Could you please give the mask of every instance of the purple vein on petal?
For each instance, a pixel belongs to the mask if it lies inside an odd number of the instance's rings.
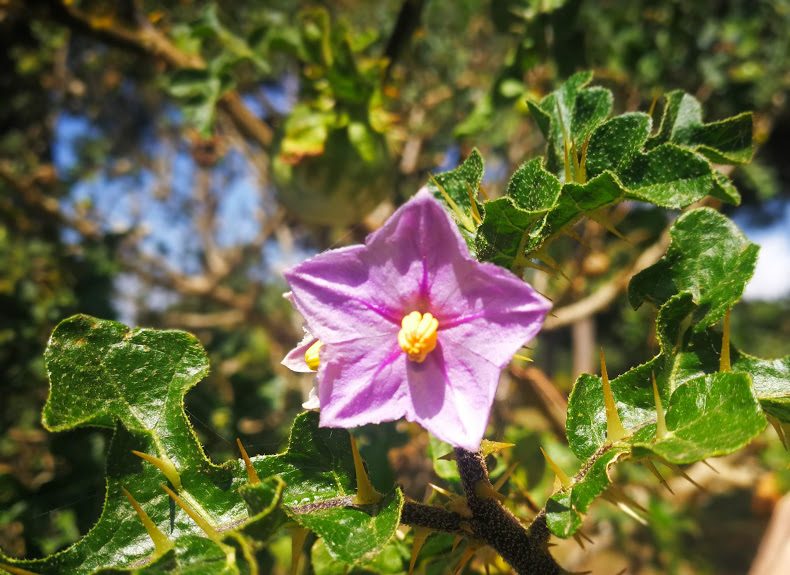
[[[359,303],[378,314],[383,318],[397,325],[400,325],[401,319],[397,317],[395,313],[384,307],[368,302],[361,298],[349,296],[349,299]]]
[[[399,349],[393,349],[387,357],[377,369],[373,375],[371,379],[374,380],[382,371],[396,360],[403,352]]]
[[[486,313],[481,311],[473,314],[464,315],[453,318],[445,319],[439,318],[439,330],[451,328],[468,323],[486,316]]]

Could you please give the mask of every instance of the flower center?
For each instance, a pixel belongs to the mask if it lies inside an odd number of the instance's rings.
[[[320,364],[319,351],[323,344],[321,340],[317,341],[308,348],[305,354],[305,360],[308,367],[312,370],[317,371]]]
[[[429,313],[421,314],[420,312],[414,311],[404,317],[402,321],[402,328],[398,334],[398,341],[401,348],[409,356],[409,360],[419,363],[424,361],[428,353],[432,351],[436,346],[437,342],[438,321]]]

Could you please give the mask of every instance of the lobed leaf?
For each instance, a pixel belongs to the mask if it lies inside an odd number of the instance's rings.
[[[688,212],[677,219],[670,232],[671,242],[664,257],[657,263],[634,276],[630,283],[628,292],[630,304],[637,309],[644,301],[659,307],[675,294],[685,291],[692,293],[697,307],[694,319],[697,330],[701,330],[720,319],[741,297],[746,284],[753,274],[759,248],[748,240],[728,218],[711,209],[703,208]]]

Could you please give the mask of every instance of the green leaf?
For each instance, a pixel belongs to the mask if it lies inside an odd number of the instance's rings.
[[[397,488],[385,494],[380,503],[356,507],[342,507],[324,508],[320,503],[293,509],[290,514],[291,518],[301,525],[313,531],[322,538],[330,555],[335,559],[346,564],[351,564],[363,559],[369,560],[375,556],[392,537],[400,522],[400,513],[403,503],[403,495]]]
[[[254,458],[253,463],[260,477],[269,477],[257,485],[250,485],[243,462],[233,461],[217,467],[207,460],[183,410],[184,394],[208,372],[207,355],[194,337],[184,332],[131,329],[119,323],[77,315],[61,323],[53,333],[45,358],[52,388],[44,410],[44,424],[51,430],[66,430],[85,425],[116,426],[107,458],[107,495],[102,515],[92,530],[73,546],[54,556],[34,561],[19,561],[3,558],[4,562],[45,575],[60,573],[87,575],[99,569],[122,573],[150,561],[154,546],[121,488],[126,487],[161,531],[173,541],[175,549],[141,571],[155,573],[164,560],[173,564],[167,570],[182,573],[249,573],[255,550],[273,534],[288,516],[311,527],[324,536],[335,554],[350,561],[375,553],[391,537],[399,521],[402,496],[397,489],[390,491],[379,505],[347,507],[355,491],[355,473],[348,431],[318,428],[318,415],[310,412],[297,416],[286,453]],[[159,487],[169,479],[183,501],[223,535],[220,544],[213,542]],[[347,539],[336,542],[332,539],[325,510],[332,506],[332,517],[343,521]],[[170,462],[172,470],[166,478],[158,468],[132,454],[133,449]]]
[[[471,217],[472,207],[469,195],[471,190],[472,197],[476,197],[483,177],[484,169],[483,159],[478,150],[474,149],[466,160],[457,168],[451,171],[435,175],[434,179],[442,186],[452,200],[461,210],[465,214]],[[430,179],[426,184],[427,188],[433,193],[435,197],[443,203],[451,214],[456,214],[437,187]]]
[[[441,478],[451,484],[460,488],[460,477],[454,460],[442,459],[442,457],[453,454],[453,447],[429,434],[430,439],[428,449],[432,460],[435,473]]]
[[[741,297],[746,284],[752,276],[759,248],[747,239],[732,221],[712,209],[704,208],[684,213],[675,223],[670,231],[671,241],[666,254],[659,262],[637,274],[630,282],[628,296],[632,306],[637,309],[644,301],[658,307],[674,295],[682,291],[691,292],[698,307],[694,319],[698,330],[703,329],[720,319]]]
[[[790,423],[790,356],[773,360],[766,360],[747,355],[742,352],[731,352],[731,359],[734,355],[732,366],[733,371],[748,373],[752,379],[755,393],[760,400],[763,410],[783,423]]]
[[[655,148],[649,152],[636,154],[631,160],[618,174],[623,184],[628,190],[628,197],[652,203],[659,206],[674,209],[683,208],[711,193],[714,187],[713,173],[709,163],[692,152],[671,144],[667,144]]]
[[[551,532],[557,536],[565,538],[570,536],[581,527],[583,520],[580,514],[573,509],[572,500],[572,495],[570,491],[564,491],[553,495],[549,498],[545,506],[547,525]]]
[[[629,113],[611,119],[601,125],[593,131],[588,144],[586,159],[586,171],[588,178],[593,178],[607,169],[617,174],[620,167],[628,162],[632,156],[641,151],[649,134],[651,126],[651,119],[647,114],[639,113]]]
[[[574,143],[579,149],[589,134],[611,114],[613,99],[610,91],[599,87],[585,88],[593,78],[592,72],[581,72],[572,76],[559,88],[538,102],[528,101],[529,108],[548,143],[547,167],[550,171],[558,175],[563,171],[564,161],[565,131],[570,139],[568,143],[569,150]]]
[[[672,463],[689,463],[712,457],[729,454],[742,448],[761,432],[767,424],[758,400],[754,395],[750,378],[745,373],[716,373],[687,381],[672,394],[666,413],[667,436],[650,443],[634,443],[633,448],[634,457],[644,457],[655,454]]]
[[[522,262],[525,254],[525,248],[528,244],[529,235],[539,236],[545,222],[544,215],[556,205],[561,187],[559,180],[543,168],[542,160],[538,158],[522,165],[511,178],[505,196],[485,203],[483,221],[477,230],[475,245],[478,258],[482,261],[490,261],[507,268],[512,268]]]
[[[740,194],[729,178],[720,172],[714,170],[714,186],[710,193],[710,195],[732,205],[738,206],[741,202],[741,196]]]
[[[603,396],[603,385],[600,377],[583,373],[577,380],[569,397],[566,428],[569,445],[576,456],[586,461],[607,443],[607,432],[606,415]],[[651,383],[651,372],[655,366],[655,359],[645,364],[641,365],[610,381],[610,386],[621,421],[626,430],[636,429],[646,422],[657,418]]]
[[[388,542],[374,558],[351,566],[335,559],[328,550],[324,540],[318,539],[313,545],[311,551],[312,565],[316,575],[398,575],[407,573],[410,556],[410,549],[405,543],[394,538]]]
[[[207,69],[192,69],[186,68],[177,70],[170,75],[167,87],[170,94],[181,100],[182,108],[186,121],[194,126],[204,136],[210,136],[215,116],[216,104],[222,96],[230,87],[218,76]]]
[[[702,124],[702,112],[700,103],[692,96],[679,91],[674,91],[666,95],[666,102],[659,131],[648,143],[648,149],[666,143],[673,143],[700,153],[714,163],[725,164],[734,164],[749,163],[752,155],[752,113],[746,113],[720,121],[706,124]]]
[[[583,522],[582,514],[587,513],[592,502],[608,488],[611,483],[609,472],[612,466],[629,454],[629,448],[622,446],[617,446],[600,453],[596,453],[584,466],[582,472],[573,478],[573,485],[569,488],[553,495],[546,506],[547,524],[552,533],[560,537],[566,538],[574,534],[579,528]]]

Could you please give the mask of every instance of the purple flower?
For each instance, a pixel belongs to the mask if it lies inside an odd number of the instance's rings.
[[[365,244],[324,252],[286,271],[285,276],[292,290],[292,303],[305,319],[308,336],[284,361],[290,368],[305,371],[304,352],[319,340],[320,350],[312,348],[314,364],[320,362],[316,378],[321,426],[346,428],[402,418],[419,423],[442,441],[475,451],[483,437],[501,371],[511,360],[515,352],[538,333],[551,304],[512,273],[496,265],[474,261],[452,218],[431,194],[423,190],[393,214],[382,228],[368,236]]]

